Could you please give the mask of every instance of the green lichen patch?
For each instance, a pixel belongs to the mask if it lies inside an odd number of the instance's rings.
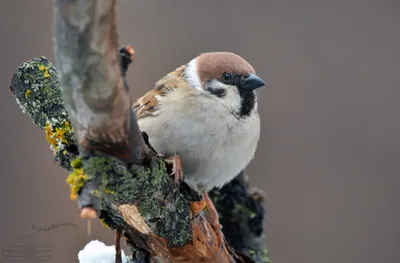
[[[170,245],[182,246],[190,240],[191,236],[191,227],[189,207],[187,202],[179,192],[177,188],[173,184],[166,170],[164,162],[159,160],[152,165],[151,172],[146,176],[139,176],[137,179],[138,183],[135,190],[142,194],[135,197],[138,202],[138,207],[140,212],[145,219],[149,226],[157,235],[165,238],[170,241]],[[141,191],[141,189],[149,189],[145,191]]]
[[[143,216],[151,230],[158,236],[166,238],[170,243],[170,245],[181,246],[190,241],[191,237],[191,227],[189,207],[187,202],[174,185],[167,172],[165,165],[162,160],[154,161],[152,166],[149,168],[134,165],[129,167],[123,162],[113,157],[91,157],[86,159],[82,159],[82,165],[84,172],[87,176],[86,186],[92,189],[91,194],[99,197],[101,201],[101,205],[100,209],[104,211],[109,211],[109,203],[124,204],[136,204],[141,215]],[[116,216],[102,213],[103,222],[108,226],[112,227],[119,225],[112,219]],[[92,188],[90,184],[97,186]]]
[[[58,81],[55,66],[44,57],[39,57],[24,63],[15,71],[11,79],[10,90],[15,95],[17,103],[21,106],[22,111],[30,116],[35,124],[39,126],[45,133],[46,138],[50,145],[50,147],[54,154],[54,160],[67,170],[72,170],[69,164],[71,158],[75,158],[78,153],[77,147],[75,141],[75,135],[73,129],[70,124],[67,113],[64,106],[62,95],[62,90]]]
[[[266,247],[265,246],[259,247],[255,246],[251,249],[249,249],[243,252],[242,250],[242,254],[243,253],[250,258],[255,262],[260,263],[271,263],[271,260],[269,256],[269,253]]]

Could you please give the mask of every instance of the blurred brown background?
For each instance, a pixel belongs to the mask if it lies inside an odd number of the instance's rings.
[[[262,137],[256,157],[247,170],[253,184],[264,190],[267,198],[267,236],[269,249],[274,263],[397,262],[400,245],[400,215],[397,202],[399,198],[400,133],[399,110],[400,86],[400,2],[393,0],[351,0],[321,1],[317,0],[215,1],[138,1],[118,0],[118,21],[120,44],[132,44],[137,53],[137,59],[128,72],[132,97],[137,98],[152,86],[158,78],[202,52],[224,50],[238,53],[254,65],[258,74],[267,81],[267,88],[259,91],[262,123]],[[1,162],[0,205],[1,209],[0,248],[4,248],[23,235],[31,235],[52,248],[53,262],[77,262],[76,253],[91,239],[99,239],[111,245],[114,234],[94,221],[92,238],[86,235],[86,224],[79,219],[76,203],[69,200],[69,190],[65,181],[66,173],[52,162],[52,154],[42,132],[22,113],[8,89],[10,75],[21,63],[36,56],[45,55],[53,61],[51,25],[52,21],[52,0],[2,0],[0,4],[0,84]],[[42,227],[66,221],[76,222],[78,228],[66,227],[47,232],[37,232],[32,229],[32,224]]]

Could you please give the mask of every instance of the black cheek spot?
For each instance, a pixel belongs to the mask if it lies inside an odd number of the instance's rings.
[[[220,98],[225,96],[226,94],[226,90],[222,88],[218,89],[214,89],[210,90],[211,93],[216,96]]]
[[[206,84],[206,88],[205,89],[212,94],[220,98],[224,97],[226,94],[226,90],[223,88],[214,88],[211,86],[211,82],[209,80]]]

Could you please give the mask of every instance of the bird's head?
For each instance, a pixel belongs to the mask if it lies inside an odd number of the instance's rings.
[[[191,86],[206,94],[210,94],[217,97],[224,103],[234,110],[237,115],[241,117],[246,117],[250,115],[256,107],[256,96],[254,90],[262,87],[266,84],[262,79],[255,74],[255,70],[248,62],[238,55],[230,52],[212,52],[208,53],[203,53],[189,62],[185,70],[185,77]]]

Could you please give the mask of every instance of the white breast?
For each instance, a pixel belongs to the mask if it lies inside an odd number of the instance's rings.
[[[184,93],[180,94],[178,90],[174,96],[165,96],[159,115],[147,117],[137,120],[141,130],[148,133],[150,142],[157,152],[166,155],[178,154],[182,157],[185,181],[190,185],[204,191],[208,191],[215,187],[221,187],[235,177],[252,159],[256,150],[260,134],[260,122],[256,107],[251,116],[244,119],[239,119],[232,114],[229,108],[206,97],[198,95],[200,91],[196,91],[190,94]]]

